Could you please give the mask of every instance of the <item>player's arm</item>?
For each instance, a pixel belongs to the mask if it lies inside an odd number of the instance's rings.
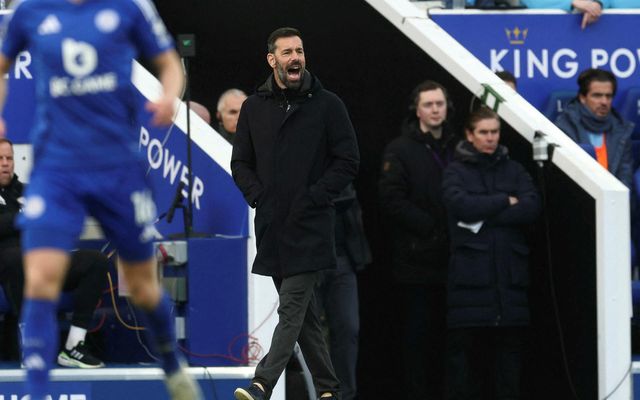
[[[1,115],[3,110],[7,94],[7,80],[2,77],[8,72],[12,62],[5,56],[0,52],[0,137],[6,137],[6,129],[5,122]]]
[[[161,53],[152,60],[157,69],[160,81],[163,87],[163,94],[161,98],[154,102],[148,102],[146,108],[154,114],[152,121],[153,125],[168,125],[172,122],[175,111],[174,107],[175,99],[181,97],[182,92],[184,85],[184,76],[182,67],[178,56],[175,50],[171,49]]]

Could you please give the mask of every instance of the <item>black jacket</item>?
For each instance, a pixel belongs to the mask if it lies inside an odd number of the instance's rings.
[[[446,271],[448,260],[448,244],[446,218],[441,193],[443,168],[453,159],[454,150],[457,140],[445,124],[443,136],[437,145],[431,134],[422,134],[416,120],[403,127],[403,134],[394,140],[386,147],[383,157],[383,164],[379,186],[381,208],[391,229],[392,259],[394,276],[399,283],[437,285],[444,286],[446,279]]]
[[[234,135],[226,130],[223,125],[221,121],[216,128],[215,126],[215,128],[217,131],[228,143],[233,145]]]
[[[451,258],[448,279],[448,327],[489,326],[521,326],[529,324],[529,314],[527,290],[529,279],[528,261],[529,251],[523,228],[534,221],[540,212],[540,202],[538,193],[529,175],[521,165],[509,159],[506,148],[500,146],[493,155],[479,154],[470,143],[465,141],[457,147],[456,161],[450,164],[444,172],[443,185],[443,197],[448,210],[451,241]],[[483,225],[477,233],[459,226],[459,222],[472,223],[483,221]],[[516,205],[510,206],[508,196],[514,196],[519,200]]]
[[[336,95],[324,89],[316,78],[306,72],[300,91],[279,90],[272,76],[251,96],[243,103],[236,133],[231,163],[233,177],[249,205],[257,208],[255,220],[257,255],[253,265],[253,272],[262,275],[285,277],[304,272],[335,268],[334,220],[335,212],[333,201],[345,186],[354,179],[358,171],[359,155],[355,134],[344,104]]]
[[[15,173],[9,185],[0,189],[0,248],[15,247],[20,247],[20,232],[15,228],[14,221],[21,208],[19,200],[22,196],[24,186],[18,179]]]
[[[351,183],[342,192],[339,197],[334,200],[336,211],[335,235],[336,249],[338,256],[347,256],[354,271],[360,271],[364,269],[366,265],[371,263],[372,257],[369,245],[365,235],[362,218],[361,208],[356,196],[355,189]]]

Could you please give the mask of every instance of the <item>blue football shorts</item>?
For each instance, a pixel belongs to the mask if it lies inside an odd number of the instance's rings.
[[[135,164],[106,169],[73,171],[52,169],[34,169],[25,196],[23,209],[18,219],[18,225],[22,232],[22,246],[24,251],[40,248],[55,248],[67,251],[77,247],[78,238],[82,231],[85,215],[91,215],[99,222],[106,236],[116,248],[120,257],[126,261],[135,262],[147,260],[153,256],[154,223],[157,214],[151,188],[142,165]]]

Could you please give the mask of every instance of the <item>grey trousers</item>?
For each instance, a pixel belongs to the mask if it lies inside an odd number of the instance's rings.
[[[324,337],[319,316],[319,310],[314,290],[322,272],[309,272],[281,279],[277,278],[273,279],[279,295],[279,304],[278,311],[279,321],[275,329],[269,351],[256,367],[255,375],[253,381],[261,384],[265,387],[268,399],[274,387],[292,355],[297,340],[312,376],[317,395],[327,392],[334,393],[339,396],[339,382],[334,371]]]

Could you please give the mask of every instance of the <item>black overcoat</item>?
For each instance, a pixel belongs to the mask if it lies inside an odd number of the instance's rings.
[[[19,181],[17,175],[14,174],[12,180],[6,187],[0,188],[0,248],[16,247],[20,247],[20,232],[15,226],[15,219],[22,207],[20,198],[22,197],[24,187],[23,183]]]
[[[255,226],[257,253],[252,273],[283,278],[301,273],[336,268],[334,234],[335,212],[333,200],[356,176],[359,163],[359,154],[354,130],[343,102],[334,94],[324,89],[318,80],[307,71],[299,91],[279,90],[272,76],[243,104],[234,141],[231,165],[233,177],[249,205],[256,208]]]
[[[451,257],[448,278],[448,312],[447,319],[449,327],[494,326],[523,326],[529,323],[528,293],[529,277],[529,249],[523,228],[536,219],[541,209],[539,195],[527,171],[518,163],[508,158],[506,148],[500,146],[493,155],[479,154],[470,143],[465,141],[457,147],[456,160],[445,169],[443,180],[443,199],[448,211],[451,246]],[[470,224],[483,221],[480,231],[475,233],[459,224]],[[518,200],[517,205],[509,206],[509,196],[515,196]]]
[[[393,272],[397,281],[406,284],[421,284],[444,287],[449,253],[446,215],[441,193],[443,168],[452,160],[457,139],[445,124],[439,150],[430,138],[430,133],[422,134],[417,121],[413,121],[404,126],[402,135],[395,139],[386,147],[383,157],[383,165],[379,185],[380,206],[390,226],[391,235]]]

